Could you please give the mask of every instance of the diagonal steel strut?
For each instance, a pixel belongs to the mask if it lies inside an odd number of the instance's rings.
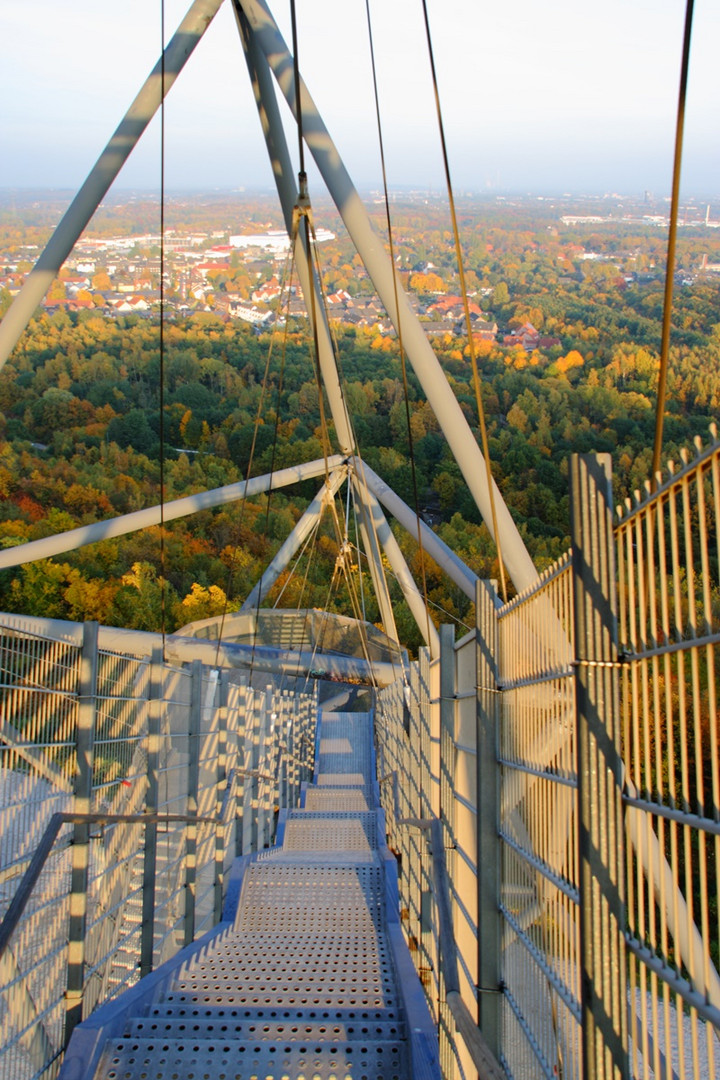
[[[0,369],[4,365],[37,307],[48,291],[58,272],[142,135],[224,0],[195,0],[138,94],[58,225],[44,250],[0,324]]]

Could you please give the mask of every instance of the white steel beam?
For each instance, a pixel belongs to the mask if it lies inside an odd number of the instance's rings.
[[[118,517],[98,522],[0,551],[0,570],[53,556],[93,543],[130,533],[189,515],[199,511],[223,505],[319,476],[325,472],[326,460],[319,460],[289,467],[279,471],[193,495]],[[343,465],[345,458],[339,454],[327,459],[327,467],[334,470]]]
[[[260,580],[251,591],[240,608],[240,612],[248,612],[259,606],[277,579],[290,563],[296,553],[319,521],[325,508],[335,496],[347,474],[347,470],[343,468],[335,471],[323,486],[298,521],[294,528],[267,567]]]
[[[301,109],[305,139],[354,244],[394,325],[402,327],[403,339],[409,359],[491,534],[495,539],[485,463],[480,449],[417,317],[411,307],[382,242],[373,229],[368,216],[343,164],[338,151],[306,87],[301,80]],[[263,0],[236,0],[241,4],[254,38],[263,53],[291,110],[295,113],[296,103],[294,68],[292,58],[273,18]],[[504,561],[518,593],[537,581],[538,576],[527,549],[497,487],[493,482],[494,499]]]
[[[419,523],[423,549],[427,553],[470,600],[475,601],[475,590],[478,579],[474,573],[430,527],[421,518]],[[363,472],[368,488],[393,516],[397,519],[417,542],[418,536],[418,516],[367,464],[363,462]]]
[[[288,234],[292,241],[294,211],[298,203],[298,190],[277,102],[273,80],[265,55],[259,50],[238,0],[232,1],[252,86]],[[299,229],[294,241],[294,256],[300,283],[307,307],[309,321],[315,317],[320,370],[341,451],[349,455],[356,447],[350,419],[342,392],[335,354],[322,295],[305,243],[305,229]]]
[[[437,629],[430,618],[424,599],[416,584],[405,559],[386,518],[376,498],[368,489],[367,493],[369,510],[373,518],[375,530],[403,593],[407,603],[433,659],[440,658],[440,641]]]
[[[47,245],[0,324],[0,368],[4,365],[37,307],[46,294],[64,262],[142,135],[224,0],[195,0],[157,63],[55,230]]]

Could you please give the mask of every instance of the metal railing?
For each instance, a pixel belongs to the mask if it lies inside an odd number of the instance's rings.
[[[160,660],[113,653],[99,647],[96,625],[68,626],[67,637],[54,639],[0,626],[0,916],[6,913],[54,814],[57,830],[23,911],[0,954],[0,1079],[25,1080],[56,1075],[68,1036],[76,1023],[215,925],[221,916],[225,876],[234,857],[271,844],[278,806],[296,804],[302,781],[310,778],[314,756],[315,698],[268,686],[261,692],[197,662],[181,669]]]
[[[720,637],[720,446],[717,442],[684,461],[654,493],[612,513],[608,460],[574,457],[571,468],[573,549],[521,596],[499,609],[491,583],[479,583],[476,600],[477,630],[456,643],[451,628],[441,628],[441,658],[433,664],[423,652],[406,680],[378,694],[377,738],[381,771],[399,776],[395,798],[388,783],[380,788],[398,858],[404,930],[439,1024],[443,1072],[449,1077],[473,1075],[473,1065],[451,1019],[438,948],[438,921],[425,834],[410,819],[438,816],[444,829],[460,992],[492,1052],[514,1080],[631,1077],[641,1080],[703,1080],[720,1075],[719,911],[720,775],[716,688]]]

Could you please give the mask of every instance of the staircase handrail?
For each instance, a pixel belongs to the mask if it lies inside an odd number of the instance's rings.
[[[175,822],[221,824],[222,817],[204,817],[196,815],[170,814],[136,814],[120,815],[101,813],[85,813],[57,812],[52,814],[27,868],[0,925],[0,959],[4,953],[28,903],[34,887],[49,856],[61,827],[65,824],[168,824]]]

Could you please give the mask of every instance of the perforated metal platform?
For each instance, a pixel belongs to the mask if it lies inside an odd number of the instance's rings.
[[[322,714],[314,784],[306,789],[304,807],[284,813],[280,823],[281,845],[259,854],[245,870],[234,926],[180,969],[160,999],[126,1022],[122,1038],[110,1040],[95,1076],[104,1080],[348,1080],[405,1080],[414,1075],[408,1041],[408,1025],[387,926],[385,869],[379,851],[382,839],[373,793],[371,716],[364,714],[333,714]]]

